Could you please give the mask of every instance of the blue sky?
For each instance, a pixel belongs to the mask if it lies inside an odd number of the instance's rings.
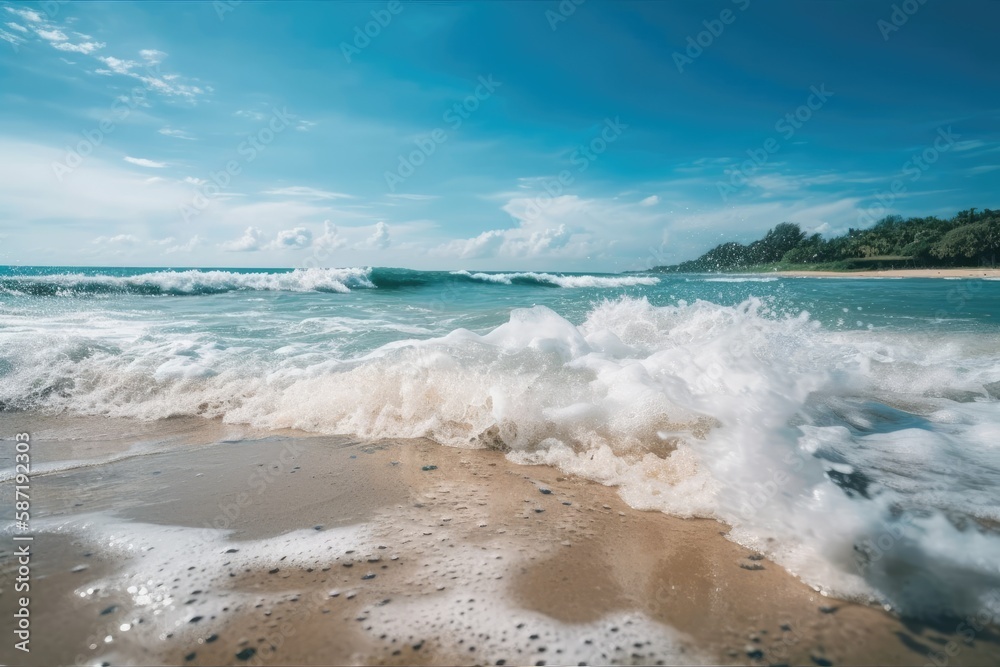
[[[732,0],[619,3],[582,2],[268,3],[221,1],[212,3],[5,3],[0,11],[0,263],[161,266],[392,266],[450,269],[626,270],[689,259],[722,240],[750,240],[783,220],[829,235],[867,224],[887,213],[948,215],[970,206],[1000,208],[1000,52],[995,48],[1000,2],[889,2]]]

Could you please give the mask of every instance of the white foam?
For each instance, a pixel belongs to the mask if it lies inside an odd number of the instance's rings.
[[[547,463],[618,488],[629,505],[687,516],[716,517],[734,527],[733,538],[759,549],[829,594],[874,598],[919,614],[949,605],[958,610],[975,608],[972,579],[980,589],[1000,581],[1000,541],[994,533],[980,533],[974,522],[997,521],[1000,414],[986,387],[1000,380],[1000,341],[996,335],[823,330],[807,313],[783,317],[755,298],[731,307],[700,301],[656,308],[644,299],[621,299],[597,304],[578,327],[546,307],[514,310],[506,323],[483,335],[460,328],[437,338],[394,342],[354,360],[292,343],[269,357],[219,347],[204,338],[122,341],[119,349],[79,352],[80,341],[51,341],[10,351],[16,362],[0,387],[0,401],[86,413],[154,419],[177,414],[199,414],[264,428],[293,428],[374,438],[427,437],[452,447],[502,447],[517,461]],[[892,575],[894,566],[923,573],[911,579]],[[868,549],[889,531],[890,549]]]
[[[734,276],[732,277],[704,278],[704,282],[744,283],[762,283],[775,282],[779,280],[777,277],[760,277]]]
[[[465,270],[452,272],[452,275],[460,275],[475,280],[510,285],[516,280],[528,280],[544,284],[548,284],[566,288],[612,288],[634,286],[649,286],[659,284],[659,278],[650,276],[618,276],[564,275],[530,272],[506,273],[471,273]]]
[[[262,540],[230,542],[226,531],[123,521],[101,513],[38,521],[33,524],[37,533],[67,534],[115,559],[116,571],[98,580],[88,580],[75,593],[82,598],[126,597],[129,606],[98,632],[97,658],[133,662],[137,646],[146,652],[154,641],[168,638],[194,646],[209,628],[203,626],[226,619],[226,612],[277,603],[293,591],[271,596],[229,585],[229,572],[322,568],[345,558],[350,561],[398,553],[403,544],[409,545],[402,554],[413,569],[404,586],[397,583],[391,606],[378,605],[375,591],[383,589],[378,578],[366,590],[359,580],[357,587],[299,591],[302,601],[285,609],[286,625],[302,621],[333,605],[331,596],[365,591],[367,604],[360,611],[368,637],[391,637],[396,647],[420,640],[424,654],[448,656],[457,650],[482,664],[493,664],[501,657],[511,664],[542,659],[564,663],[607,663],[614,659],[629,661],[632,653],[673,663],[700,664],[711,660],[683,646],[692,643],[680,633],[639,613],[613,612],[589,624],[564,624],[546,615],[521,608],[512,602],[506,576],[528,564],[526,558],[501,535],[484,536],[475,546],[461,539],[457,525],[434,521],[433,536],[421,524],[427,516],[415,515],[411,521],[392,520],[320,531],[301,530]],[[280,628],[266,631],[279,647],[287,631]],[[544,555],[546,546],[531,551],[532,559]],[[360,579],[356,568],[348,571]],[[379,551],[388,542],[390,550]]]
[[[217,270],[158,271],[127,276],[72,274],[63,274],[32,276],[17,276],[16,280],[23,284],[51,285],[65,294],[72,294],[81,289],[96,288],[125,291],[131,288],[152,288],[173,294],[196,294],[200,293],[243,290],[260,291],[290,291],[299,292],[314,291],[349,292],[351,288],[375,288],[370,279],[371,268],[311,268],[298,269],[288,272],[236,272]]]
[[[232,542],[227,539],[228,531],[123,521],[105,514],[87,514],[68,518],[32,520],[35,533],[67,534],[115,559],[116,570],[102,579],[88,582],[75,592],[79,597],[103,599],[111,595],[127,598],[131,603],[122,618],[131,622],[122,624],[120,619],[109,620],[102,646],[92,647],[105,652],[97,657],[128,656],[137,642],[144,651],[154,639],[164,640],[169,632],[193,643],[200,628],[191,622],[194,617],[223,618],[227,609],[251,605],[260,598],[258,594],[236,589],[226,591],[229,571],[264,570],[275,566],[304,568],[331,561],[349,549],[375,549],[368,541],[370,526],[358,525],[321,531],[299,529],[268,540]],[[214,594],[202,595],[198,592],[211,590]],[[193,597],[198,604],[186,604]],[[141,625],[134,621],[142,617]],[[133,657],[123,662],[135,662]]]

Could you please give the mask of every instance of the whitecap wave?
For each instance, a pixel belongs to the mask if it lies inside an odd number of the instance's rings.
[[[517,283],[535,283],[566,288],[611,288],[637,286],[650,286],[659,284],[659,278],[650,276],[605,276],[583,275],[566,275],[530,272],[504,273],[471,273],[466,270],[452,272],[452,275],[461,276],[478,281],[509,285]]]
[[[345,268],[341,269],[311,268],[280,272],[258,272],[215,270],[168,270],[122,276],[103,274],[90,275],[79,273],[25,276],[7,276],[0,278],[0,290],[12,295],[57,296],[73,296],[85,294],[111,294],[118,293],[152,295],[160,294],[179,295],[200,295],[236,291],[349,292],[353,289],[370,289],[375,287],[370,278],[372,268]]]

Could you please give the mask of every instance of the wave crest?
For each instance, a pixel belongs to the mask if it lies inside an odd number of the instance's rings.
[[[605,276],[583,275],[565,275],[530,272],[504,273],[472,273],[466,270],[452,272],[452,276],[461,276],[475,281],[510,285],[517,284],[551,286],[565,288],[610,288],[636,286],[650,286],[659,284],[659,278],[650,276]]]
[[[206,295],[236,291],[349,292],[353,289],[374,288],[370,268],[354,268],[338,269],[310,268],[281,272],[243,272],[220,270],[193,270],[178,271],[168,270],[122,276],[103,274],[88,275],[82,273],[24,276],[0,277],[0,292],[16,295],[45,296],[71,296],[125,294],[152,296],[159,295]]]

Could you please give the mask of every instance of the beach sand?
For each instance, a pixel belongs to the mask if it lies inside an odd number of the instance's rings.
[[[773,275],[789,277],[825,277],[848,278],[963,278],[1000,279],[1000,269],[981,269],[911,269],[854,271],[849,272],[831,271],[786,271],[774,272]]]
[[[612,489],[544,467],[513,465],[499,451],[450,449],[425,440],[375,443],[294,433],[261,433],[201,420],[175,420],[168,439],[144,425],[111,420],[55,418],[44,427],[28,415],[2,415],[0,425],[9,434],[35,422],[33,438],[40,468],[66,458],[94,462],[117,456],[118,460],[34,476],[30,655],[12,650],[13,558],[9,532],[1,545],[0,662],[7,664],[595,664],[887,664],[988,665],[1000,663],[1000,633],[988,626],[962,639],[954,622],[938,628],[902,621],[878,607],[825,598],[778,567],[725,538],[726,526],[711,520],[685,520],[629,508]],[[5,519],[14,499],[10,481],[0,484]],[[42,433],[63,433],[45,448]]]

